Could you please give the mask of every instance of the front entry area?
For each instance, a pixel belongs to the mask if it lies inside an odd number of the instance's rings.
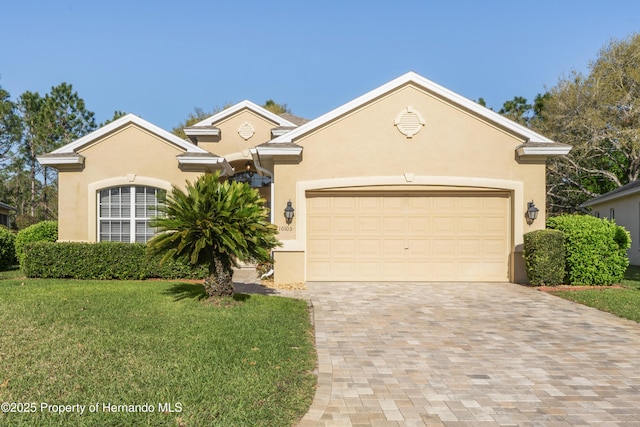
[[[488,191],[452,192],[319,192],[307,192],[307,234],[306,281],[483,281],[500,282],[509,281],[510,232],[511,226],[509,193]]]

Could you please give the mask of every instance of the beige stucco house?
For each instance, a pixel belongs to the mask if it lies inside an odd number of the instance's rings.
[[[40,162],[59,169],[59,240],[91,241],[108,240],[146,241],[154,231],[145,226],[158,192],[218,169],[231,179],[250,181],[268,201],[283,246],[274,251],[275,282],[336,281],[526,281],[521,254],[524,233],[545,227],[544,209],[532,224],[524,218],[529,202],[545,207],[545,160],[550,156],[565,155],[571,147],[556,143],[422,77],[410,72],[308,123],[290,115],[278,116],[246,100],[184,130],[190,140],[183,140],[134,115],[128,115],[68,145],[39,158]],[[295,211],[291,221],[284,217],[286,207]]]
[[[591,214],[599,218],[607,218],[613,220],[619,225],[623,226],[631,234],[631,247],[626,251],[631,265],[640,265],[640,181],[634,181],[630,183],[583,203],[581,206],[590,210]]]
[[[16,210],[17,209],[7,204],[0,202],[0,225],[3,225],[9,228],[11,227],[10,214]]]

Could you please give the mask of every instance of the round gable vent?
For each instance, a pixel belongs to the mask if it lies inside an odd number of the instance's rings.
[[[253,136],[255,132],[254,128],[250,123],[246,122],[245,122],[239,127],[238,132],[238,134],[245,140],[249,139]]]
[[[400,132],[408,138],[411,138],[420,131],[425,124],[424,118],[420,114],[419,112],[414,109],[410,106],[408,106],[400,112],[396,118],[394,124]]]

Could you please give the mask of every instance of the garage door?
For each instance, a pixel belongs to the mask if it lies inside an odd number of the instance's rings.
[[[369,194],[307,193],[307,281],[508,281],[509,243],[509,194],[476,192],[467,194]]]

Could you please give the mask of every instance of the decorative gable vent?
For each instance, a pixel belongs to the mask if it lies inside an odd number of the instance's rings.
[[[244,122],[239,128],[238,130],[238,134],[245,140],[247,140],[251,138],[255,133],[254,127],[249,123],[248,122]]]
[[[420,131],[425,124],[424,118],[421,115],[421,114],[410,106],[408,106],[400,112],[396,118],[394,124],[400,132],[406,136],[407,138],[411,138]]]

